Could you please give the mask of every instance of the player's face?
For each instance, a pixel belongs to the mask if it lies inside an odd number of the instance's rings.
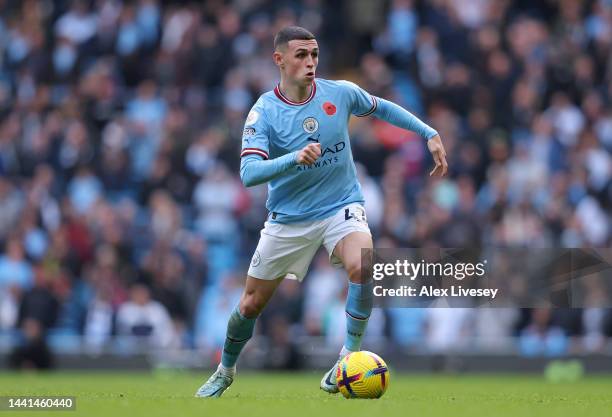
[[[291,40],[283,51],[278,55],[275,54],[275,59],[282,72],[284,77],[289,80],[304,85],[308,85],[314,80],[318,61],[318,54],[319,52],[317,40]]]

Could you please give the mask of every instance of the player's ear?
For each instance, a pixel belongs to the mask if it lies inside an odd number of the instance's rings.
[[[273,60],[275,64],[276,65],[281,68],[284,68],[283,58],[283,54],[281,52],[277,51],[276,50],[273,54]]]

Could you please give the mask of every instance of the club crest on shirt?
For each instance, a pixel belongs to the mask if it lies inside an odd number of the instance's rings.
[[[315,132],[318,130],[319,124],[317,120],[313,117],[307,117],[303,122],[303,128],[306,133],[310,133],[310,134]]]
[[[259,114],[257,111],[253,110],[251,110],[248,115],[246,119],[246,125],[251,125],[258,121],[259,115]]]

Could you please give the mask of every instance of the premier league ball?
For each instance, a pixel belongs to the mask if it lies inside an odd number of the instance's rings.
[[[368,398],[366,399],[380,398],[385,392],[389,384],[389,371],[385,362],[377,355],[368,351],[360,351],[346,355],[341,361],[338,367],[336,376],[338,388],[344,397],[348,399],[353,398]]]

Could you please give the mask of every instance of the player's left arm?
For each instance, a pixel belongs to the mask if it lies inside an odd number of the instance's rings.
[[[446,159],[446,153],[441,139],[437,131],[429,126],[404,108],[390,101],[377,97],[371,95],[354,83],[347,81],[339,81],[339,83],[349,95],[349,101],[352,114],[358,117],[363,117],[371,115],[404,129],[414,131],[427,140],[428,148],[432,155],[436,165],[430,173],[431,176],[443,176],[447,173],[448,167]]]
[[[446,152],[440,136],[437,131],[422,121],[417,117],[397,104],[381,98],[372,96],[376,106],[372,114],[374,116],[401,128],[413,131],[426,139],[428,148],[435,162],[435,166],[429,176],[445,176],[448,170],[448,164],[446,158]]]

